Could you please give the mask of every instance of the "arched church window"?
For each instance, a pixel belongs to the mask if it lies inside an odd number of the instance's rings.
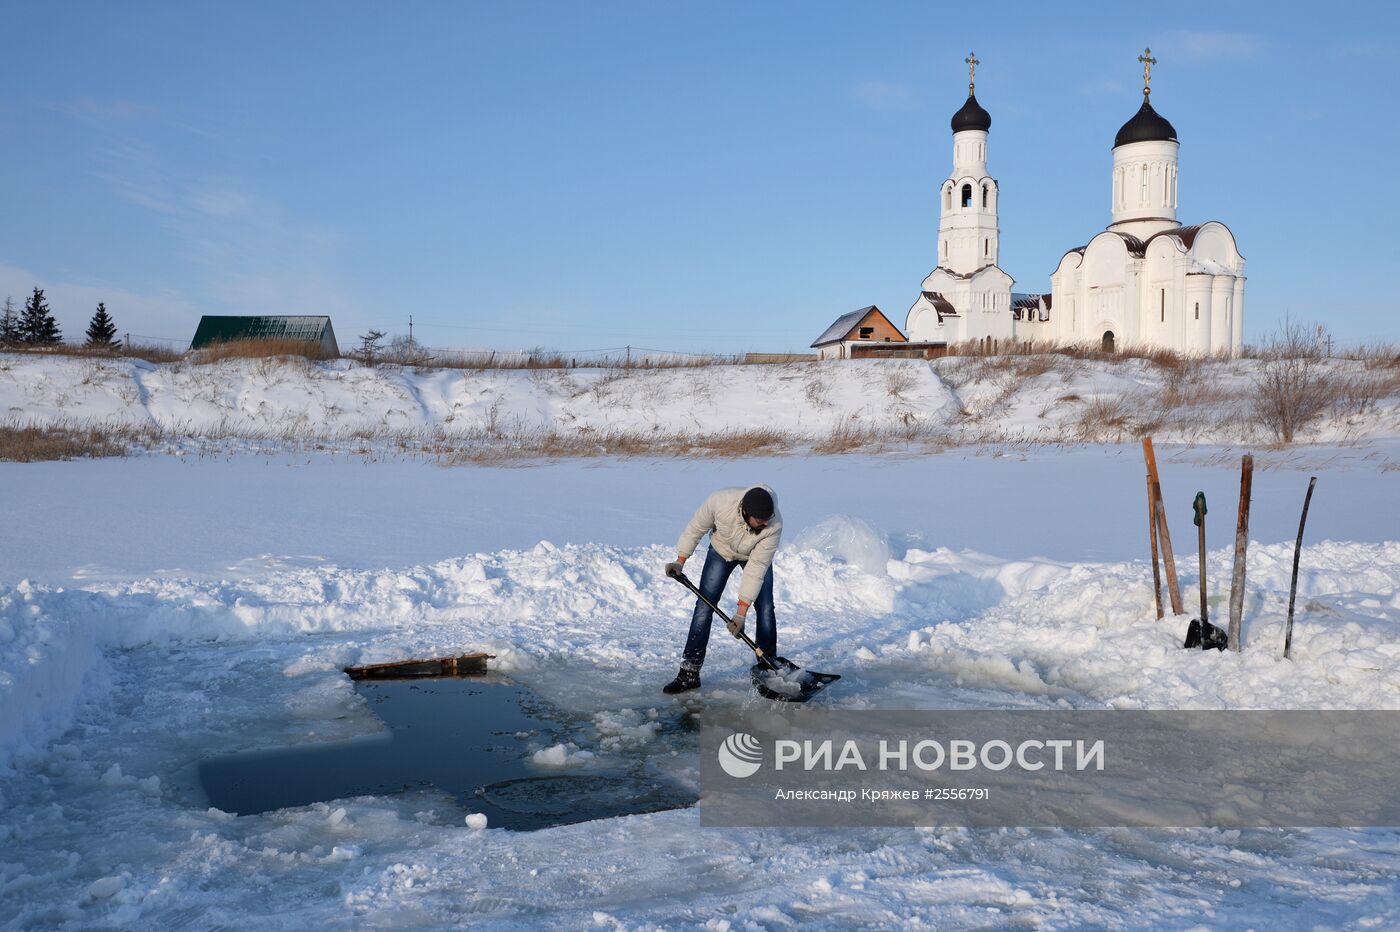
[[[1142,165],[1141,188],[1141,201],[1145,204],[1149,195],[1149,170],[1147,165]]]
[[[1194,319],[1198,320],[1200,319],[1199,310],[1199,302],[1196,302],[1194,308]]]
[[[990,254],[989,249],[989,238],[984,238],[984,256],[989,257]]]
[[[945,210],[950,209],[952,204],[952,187],[950,184],[944,191],[943,205]]]
[[[961,207],[967,208],[972,206],[972,198],[973,196],[971,184],[966,184],[962,187],[961,198]]]
[[[985,183],[982,187],[982,207],[985,209],[988,205],[989,188]]]
[[[1165,322],[1165,288],[1160,289],[1160,318],[1161,322]]]

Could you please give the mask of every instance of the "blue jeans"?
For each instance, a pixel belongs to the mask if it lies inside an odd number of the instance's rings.
[[[754,640],[766,656],[776,656],[776,621],[773,602],[774,577],[771,565],[765,575],[761,588],[753,606],[756,616],[756,628]],[[697,599],[686,645],[683,654],[683,665],[698,670],[704,662],[714,613],[703,600]],[[729,561],[722,558],[712,546],[708,552],[697,589],[711,602],[718,604],[731,574],[736,567],[746,566],[747,561]]]

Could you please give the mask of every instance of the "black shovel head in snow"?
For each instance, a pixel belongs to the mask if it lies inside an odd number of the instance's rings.
[[[1214,649],[1223,651],[1228,645],[1228,636],[1226,631],[1211,623],[1200,619],[1192,619],[1189,625],[1184,645],[1184,649],[1196,649],[1205,650]]]
[[[770,657],[771,668],[762,662],[756,663],[751,667],[751,675],[754,686],[760,695],[771,700],[786,702],[806,702],[816,693],[841,677],[837,674],[820,673],[803,669],[782,657]]]

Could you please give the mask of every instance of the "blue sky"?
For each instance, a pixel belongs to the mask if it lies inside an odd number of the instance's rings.
[[[801,350],[839,314],[873,302],[900,324],[935,256],[938,186],[951,166],[950,116],[965,99],[967,51],[979,56],[978,99],[993,115],[988,164],[1001,186],[1002,264],[1023,291],[1046,290],[1059,256],[1108,224],[1111,138],[1141,102],[1139,52],[1148,44],[1157,58],[1152,99],[1181,137],[1180,219],[1221,219],[1232,227],[1247,261],[1246,340],[1259,340],[1284,316],[1326,324],[1341,342],[1400,339],[1400,170],[1396,78],[1400,73],[1400,15],[1388,4],[980,4],[920,3],[14,3],[0,5],[0,293],[21,302],[35,284],[45,288],[66,335],[76,338],[103,299],[123,332],[188,340],[201,313],[331,313],[343,346],[369,327],[400,333],[413,313],[419,338],[431,346],[582,350],[627,345],[690,351]]]

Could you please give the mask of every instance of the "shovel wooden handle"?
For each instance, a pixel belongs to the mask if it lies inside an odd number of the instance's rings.
[[[672,578],[680,582],[717,614],[728,625],[732,620],[723,610],[703,594],[688,578],[682,571],[671,574]],[[746,631],[741,629],[738,636],[754,653],[760,662],[770,670],[777,671],[777,666],[767,658],[763,651],[749,636]]]

